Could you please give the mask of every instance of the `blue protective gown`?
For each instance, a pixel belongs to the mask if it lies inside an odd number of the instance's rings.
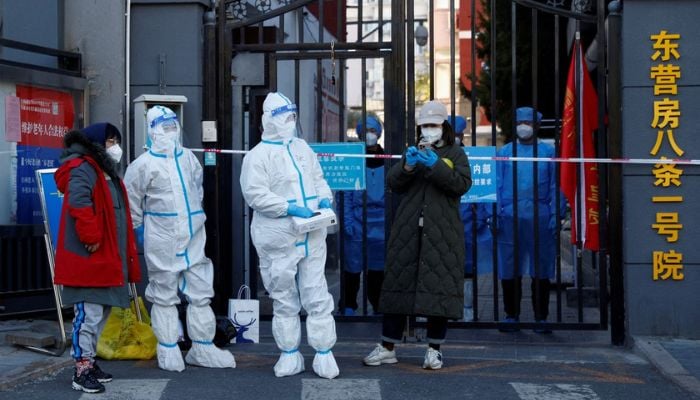
[[[500,279],[512,279],[528,274],[532,277],[543,279],[554,279],[556,247],[556,199],[557,187],[555,162],[537,162],[538,177],[537,181],[538,193],[537,200],[538,208],[539,266],[535,264],[534,197],[533,162],[517,162],[518,211],[518,230],[517,235],[513,232],[514,212],[514,192],[513,183],[514,163],[499,161],[497,166],[498,204],[498,270]],[[537,140],[537,157],[553,157],[555,153],[554,146]],[[517,157],[534,157],[535,143],[524,144],[517,142]],[[497,156],[513,156],[513,143],[508,143],[498,150]],[[514,251],[516,236],[518,240],[518,261],[516,266]]]
[[[384,165],[376,168],[366,167],[367,215],[367,254],[368,262],[367,266],[369,270],[383,271],[385,260],[385,222],[384,218],[385,196]],[[363,268],[362,252],[363,236],[362,218],[363,210],[363,191],[345,191],[344,193],[345,270],[352,273],[361,273]]]
[[[491,208],[491,204],[475,204],[476,210],[476,223],[477,227],[476,250],[472,231],[474,223],[473,214],[471,209],[472,203],[460,203],[460,214],[464,227],[465,257],[465,264],[464,268],[465,276],[474,273],[473,262],[473,252],[477,251],[477,273],[486,273],[490,271],[490,265],[492,258],[492,247],[491,243],[492,237],[490,231],[486,222],[487,216],[485,207]]]

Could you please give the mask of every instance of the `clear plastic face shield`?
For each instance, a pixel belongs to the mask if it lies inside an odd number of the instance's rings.
[[[171,141],[176,144],[180,144],[180,127],[176,114],[166,114],[152,121],[151,126],[155,137],[157,141],[163,140],[167,141]]]
[[[176,119],[170,119],[163,122],[162,121],[161,127],[163,131],[164,134],[169,135],[175,134],[179,133],[179,127]]]
[[[277,133],[284,138],[299,137],[301,130],[298,122],[296,105],[292,104],[288,104],[278,108],[271,110],[270,115],[272,124]]]

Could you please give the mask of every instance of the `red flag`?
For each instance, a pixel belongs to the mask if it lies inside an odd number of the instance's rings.
[[[593,130],[598,127],[598,99],[587,69],[580,46],[576,41],[575,43],[569,70],[565,98],[562,127],[561,148],[561,158],[595,157],[593,142]],[[579,220],[576,214],[578,201],[581,200],[583,214],[581,220],[581,237],[585,248],[596,251],[599,249],[599,222],[600,218],[598,201],[599,189],[597,165],[593,163],[562,163],[561,169],[560,182],[561,189],[569,202],[572,211],[571,222],[571,237],[572,243],[577,243],[579,230],[577,226]],[[577,51],[578,56],[581,90],[577,99],[576,80],[576,71]],[[577,182],[579,174],[584,182]],[[577,136],[578,131],[583,134]]]

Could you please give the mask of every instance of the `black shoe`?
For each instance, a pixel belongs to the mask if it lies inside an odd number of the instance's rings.
[[[72,383],[72,388],[75,390],[84,392],[89,393],[101,393],[105,391],[105,388],[103,384],[97,381],[97,380],[90,371],[88,371],[79,376],[74,375]]]
[[[498,329],[500,332],[504,332],[508,333],[513,332],[519,332],[518,322],[519,324],[519,317],[505,316],[507,317],[498,324]]]
[[[550,329],[546,320],[539,320],[536,323],[536,327],[532,330],[536,333],[545,334],[551,334],[552,330]]]
[[[105,372],[98,366],[96,362],[95,363],[94,361],[92,369],[89,371],[98,382],[103,383],[111,382],[113,378],[112,374]]]

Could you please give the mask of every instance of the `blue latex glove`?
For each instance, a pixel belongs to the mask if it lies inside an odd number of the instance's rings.
[[[433,167],[438,160],[438,156],[433,150],[428,148],[423,151],[419,152],[417,156],[418,160],[418,162],[423,164],[428,167]]]
[[[287,212],[288,217],[289,216],[294,216],[302,218],[308,218],[312,217],[314,213],[313,212],[312,210],[306,207],[300,207],[293,204],[289,204]]]
[[[329,199],[327,198],[323,198],[319,203],[319,208],[324,209],[322,208],[330,209],[331,207],[331,203]]]
[[[419,161],[418,158],[419,151],[418,150],[415,146],[411,146],[407,148],[406,152],[405,161],[406,165],[413,167],[415,167],[416,163]]]
[[[138,246],[143,247],[144,241],[144,227],[145,226],[141,225],[138,227],[134,228],[134,232],[136,241],[138,245]]]

